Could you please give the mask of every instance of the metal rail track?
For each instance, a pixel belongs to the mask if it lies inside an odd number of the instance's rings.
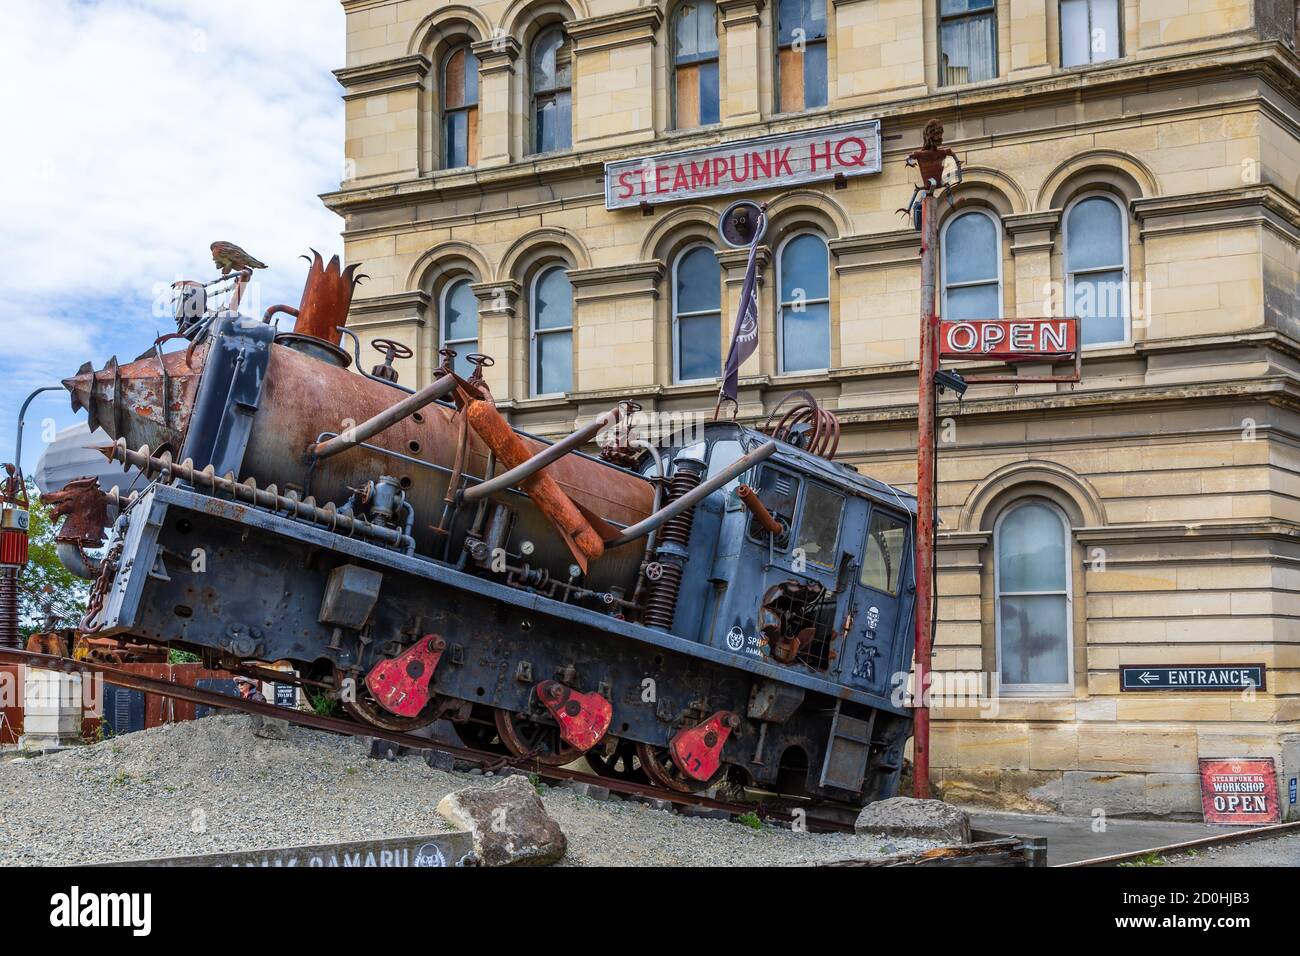
[[[1069,868],[1115,866],[1126,862],[1142,860],[1155,856],[1164,857],[1202,848],[1233,845],[1300,833],[1300,821],[1224,833],[1221,835],[1201,838],[1156,847],[1059,864],[1058,868]]]
[[[816,816],[816,806],[809,806],[805,813],[765,804],[720,800],[699,794],[681,792],[543,764],[528,756],[505,756],[338,718],[247,700],[153,678],[114,666],[0,647],[0,663],[22,665],[67,673],[97,673],[116,686],[207,706],[245,712],[346,736],[364,736],[386,740],[418,751],[433,750],[493,771],[509,767],[533,773],[544,779],[579,782],[601,787],[613,792],[662,800],[677,805],[720,811],[736,815],[752,813],[763,819],[790,823],[801,818],[811,831],[854,832],[852,823],[841,818]],[[286,681],[291,675],[254,668],[252,672],[261,678]]]

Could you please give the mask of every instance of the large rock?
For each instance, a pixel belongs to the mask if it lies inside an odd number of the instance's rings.
[[[970,842],[970,818],[965,811],[937,800],[928,800],[905,797],[896,797],[872,803],[863,808],[855,823],[855,833],[897,837],[912,837],[961,844]]]
[[[526,776],[511,776],[489,788],[459,790],[448,795],[437,805],[437,812],[454,826],[471,831],[476,855],[483,866],[542,866],[555,863],[563,857],[567,848],[567,839],[557,823],[548,815],[532,784]]]

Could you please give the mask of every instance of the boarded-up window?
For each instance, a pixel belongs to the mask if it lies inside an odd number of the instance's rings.
[[[720,119],[719,106],[718,41],[715,5],[709,0],[686,0],[675,9],[673,23],[673,56],[674,120],[676,128],[685,129],[717,123]]]
[[[453,50],[445,59],[442,78],[443,120],[443,152],[444,168],[455,168],[475,165],[478,157],[478,80],[479,61],[467,45]]]
[[[826,0],[780,0],[777,13],[777,64],[778,112],[792,112],[824,106],[827,102]]]

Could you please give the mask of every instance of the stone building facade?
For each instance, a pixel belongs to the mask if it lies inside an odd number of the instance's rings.
[[[713,408],[718,361],[734,318],[747,255],[717,242],[717,213],[741,195],[769,202],[758,350],[740,372],[740,419],[758,423],[790,389],[807,388],[845,424],[840,456],[890,483],[915,485],[918,235],[901,216],[915,174],[902,163],[928,118],[939,117],[965,172],[944,212],[940,303],[945,317],[1027,317],[1065,310],[1084,315],[1081,383],[982,385],[940,401],[938,627],[934,663],[943,689],[978,680],[978,697],[936,699],[932,772],[947,796],[1013,808],[1199,816],[1198,758],[1274,757],[1283,798],[1300,765],[1300,80],[1294,0],[728,0],[636,3],[632,0],[346,0],[347,65],[337,71],[347,108],[346,179],[324,201],[345,218],[346,257],[368,273],[349,320],[362,337],[398,337],[417,352],[401,369],[408,385],[428,382],[443,344],[495,357],[486,377],[500,405],[520,428],[558,436],[625,397],[662,412]],[[606,209],[604,164],[800,131],[832,130],[879,119],[883,146],[880,172]],[[1263,664],[1261,689],[1121,691],[1123,666]],[[1025,378],[1053,370],[1031,362],[1010,367]],[[966,372],[1009,369],[967,362]]]

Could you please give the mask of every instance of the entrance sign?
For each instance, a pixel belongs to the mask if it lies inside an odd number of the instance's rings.
[[[1013,359],[1041,356],[1060,356],[1075,354],[1078,347],[1077,320],[1070,318],[1036,318],[1011,320],[940,321],[940,358],[967,358]]]
[[[1245,688],[1265,689],[1265,664],[1194,665],[1161,665],[1157,666],[1121,665],[1121,691],[1238,691]]]
[[[1204,819],[1207,825],[1262,825],[1280,823],[1281,819],[1275,764],[1273,758],[1241,759],[1214,759],[1200,758],[1199,763]]]
[[[881,169],[881,137],[879,120],[871,120],[816,130],[805,130],[614,162],[605,164],[606,209],[635,207],[643,203],[654,205],[733,193],[785,187],[817,181],[879,173]]]

